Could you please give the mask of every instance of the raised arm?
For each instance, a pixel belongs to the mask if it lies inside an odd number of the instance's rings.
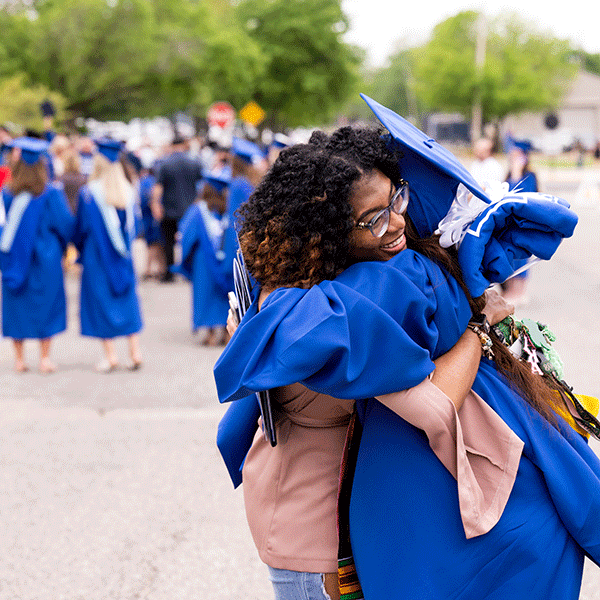
[[[482,354],[482,347],[480,339],[477,333],[468,327],[454,346],[447,352],[434,360],[435,367],[431,379],[432,383],[450,398],[458,411],[471,388],[477,372]],[[482,311],[490,325],[498,323],[514,311],[514,306],[506,302],[498,292],[491,290],[486,292],[486,303]]]

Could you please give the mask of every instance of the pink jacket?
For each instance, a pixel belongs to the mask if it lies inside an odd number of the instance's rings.
[[[337,571],[337,552],[336,501],[340,466],[347,426],[354,402],[314,393],[299,383],[272,391],[272,398],[279,403],[280,409],[277,426],[278,445],[273,449],[266,441],[259,427],[243,469],[244,495],[248,522],[261,559],[272,567],[297,571],[327,573]],[[434,453],[456,479],[462,520],[467,538],[483,534],[490,530],[500,518],[514,483],[524,443],[479,396],[471,391],[458,412],[451,400],[427,379],[412,389],[382,396],[377,399],[407,421],[425,432]]]
[[[304,572],[327,573],[337,571],[337,528],[336,511],[340,464],[347,428],[355,402],[314,393],[299,383],[270,391],[280,410],[277,421],[277,446],[271,448],[259,427],[243,468],[243,490],[248,523],[261,560],[272,567]]]

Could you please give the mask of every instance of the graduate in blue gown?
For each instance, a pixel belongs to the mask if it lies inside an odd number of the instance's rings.
[[[143,169],[140,180],[140,202],[143,233],[147,248],[147,254],[146,269],[143,275],[143,279],[149,279],[153,277],[159,277],[164,273],[165,265],[163,246],[164,241],[159,222],[154,219],[151,209],[151,197],[152,189],[156,182],[155,172],[155,168]]]
[[[227,228],[226,206],[227,190],[230,180],[229,175],[204,175],[200,188],[200,200],[190,206],[179,224],[179,231],[181,238],[181,262],[172,269],[186,276],[192,283],[192,327],[194,331],[201,328],[206,330],[201,343],[210,346],[224,345],[228,338],[225,327],[229,305],[227,294],[233,287],[232,264],[233,256],[227,256],[223,250],[224,232]]]
[[[51,338],[66,329],[67,318],[62,257],[73,230],[74,219],[69,210],[66,198],[62,190],[48,183],[48,172],[43,157],[47,151],[48,143],[42,140],[24,137],[13,140],[10,144],[20,155],[13,167],[12,181],[2,189],[2,198],[7,218],[0,239],[0,268],[2,272],[2,320],[3,336],[13,338],[15,350],[15,368],[19,373],[28,370],[24,357],[24,339],[40,339],[40,361],[39,368],[42,373],[52,373],[56,368],[50,357]]]
[[[274,135],[272,142],[268,145],[267,159],[270,167],[274,163],[278,156],[281,151],[285,148],[293,145],[292,139],[288,136],[284,134],[279,132]]]
[[[115,350],[113,338],[127,336],[130,360],[128,369],[137,370],[142,363],[138,334],[142,328],[142,319],[136,288],[136,279],[131,251],[131,247],[134,237],[134,218],[135,190],[129,183],[118,160],[121,144],[110,140],[98,140],[98,152],[94,159],[94,168],[87,185],[80,190],[76,225],[73,240],[80,254],[78,259],[82,266],[80,305],[81,334],[101,339],[105,357],[97,366],[99,372],[111,372],[118,368],[119,362]]]
[[[572,234],[577,218],[561,200],[539,195],[510,195],[494,203],[440,146],[388,110],[369,99],[369,104],[390,133],[389,144],[402,152],[397,164],[411,190],[405,233],[409,247],[383,257],[395,241],[375,246],[381,257],[356,263],[337,276],[335,272],[318,284],[271,289],[259,310],[255,300],[214,368],[220,401],[243,402],[249,393],[300,382],[310,389],[341,398],[368,399],[357,402],[362,429],[349,507],[349,532],[358,574],[366,600],[417,598],[428,599],[573,599],[579,597],[584,555],[600,565],[600,461],[582,436],[553,411],[557,398],[544,386],[525,392],[517,372],[528,381],[539,381],[520,367],[497,338],[483,333],[472,320],[480,305],[475,300],[491,282],[504,280],[517,261],[531,254],[548,259],[563,238]],[[462,525],[456,479],[434,454],[424,433],[374,398],[380,395],[411,388],[436,375],[438,361],[456,348],[468,329],[476,333],[482,343],[471,386],[524,444],[511,492],[497,520],[483,530],[469,536]],[[282,204],[299,219],[308,219],[315,237],[309,239],[316,252],[326,227],[338,212],[334,184],[302,209]],[[462,185],[485,204],[474,211],[467,205],[444,224],[454,228],[460,248],[445,255],[428,238],[443,220]],[[251,249],[260,246],[262,232],[255,225],[249,239],[242,223],[241,237],[250,273],[260,268]],[[332,181],[341,174],[325,162],[321,168],[305,174],[305,186],[310,189],[319,180]],[[259,195],[260,210],[272,210],[264,195]],[[355,229],[373,223],[356,215]],[[296,249],[300,266],[305,255],[301,246]],[[327,245],[335,263],[334,239]],[[250,423],[245,404],[239,412]],[[488,340],[495,354],[488,359]],[[240,440],[246,433],[239,420]],[[469,367],[456,370],[459,379]],[[344,251],[343,234],[337,244]],[[253,206],[244,215],[254,217]],[[285,186],[296,186],[291,177]]]
[[[509,184],[510,191],[529,192],[539,192],[538,183],[536,174],[530,169],[530,153],[532,149],[532,144],[525,140],[518,140],[511,138],[508,140],[509,170],[505,181]]]
[[[228,228],[225,233],[223,248],[227,256],[234,256],[237,248],[236,223],[236,212],[241,205],[247,201],[262,175],[260,165],[264,157],[258,145],[248,140],[240,138],[234,138],[230,149],[231,159],[231,180],[229,187],[227,206],[227,214]]]

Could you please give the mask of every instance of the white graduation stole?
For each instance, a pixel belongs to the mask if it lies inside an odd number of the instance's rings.
[[[32,198],[32,194],[24,191],[18,194],[12,201],[0,239],[0,251],[7,252],[11,250],[14,239],[24,213],[28,206]],[[4,214],[4,207],[3,202],[0,202],[2,205],[2,211]]]

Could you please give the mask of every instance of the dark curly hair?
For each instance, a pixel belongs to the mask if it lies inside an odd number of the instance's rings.
[[[328,135],[321,131],[314,132],[307,144],[299,144],[283,150],[250,198],[238,211],[241,222],[239,234],[241,248],[250,273],[264,288],[287,287],[309,287],[326,279],[333,279],[349,264],[349,237],[354,225],[349,199],[354,185],[363,175],[377,169],[395,182],[400,179],[398,153],[387,146],[378,129],[365,127],[343,127]]]

